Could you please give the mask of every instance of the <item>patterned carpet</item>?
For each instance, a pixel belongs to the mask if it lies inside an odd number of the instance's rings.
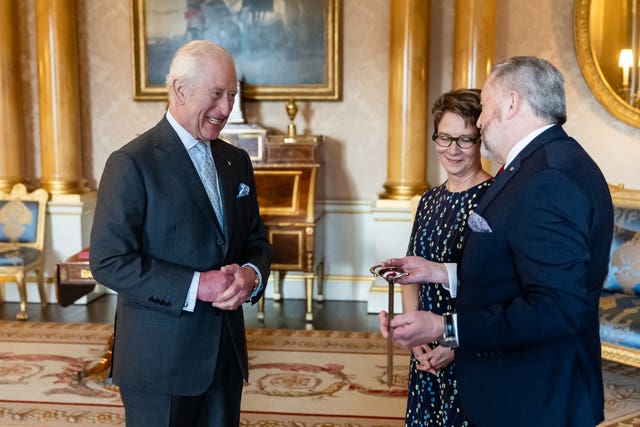
[[[394,362],[394,386],[386,387],[386,343],[378,333],[290,330],[251,329],[248,333],[250,365],[250,382],[244,388],[241,427],[383,427],[402,426],[406,393],[408,353],[397,347]],[[86,378],[76,373],[95,365],[103,355],[113,326],[107,324],[84,324],[0,321],[0,426],[124,426],[124,417],[117,387],[105,384],[97,376]],[[640,370],[604,362],[607,420],[601,427],[640,427]]]
[[[242,427],[335,426],[389,427],[402,425],[406,394],[403,388],[407,381],[406,351],[397,347],[394,387],[386,387],[386,342],[376,333],[359,333],[319,331],[254,329],[247,331],[250,363],[250,382],[244,388],[241,422]],[[102,359],[113,325],[0,321],[0,426],[124,426],[124,414],[117,387],[77,375]]]

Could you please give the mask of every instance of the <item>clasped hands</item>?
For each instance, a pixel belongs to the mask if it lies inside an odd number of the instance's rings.
[[[248,266],[242,267],[236,264],[221,266],[220,270],[212,270],[200,273],[197,295],[197,299],[211,303],[213,307],[223,310],[234,310],[246,302],[253,290],[253,285],[256,277],[256,273],[254,269]]]

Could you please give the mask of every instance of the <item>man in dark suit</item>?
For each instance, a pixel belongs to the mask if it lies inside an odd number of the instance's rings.
[[[462,409],[476,425],[482,427],[593,427],[604,419],[598,311],[600,290],[606,274],[613,227],[613,209],[607,184],[598,167],[578,143],[567,135],[561,127],[566,120],[564,81],[558,70],[547,61],[533,57],[514,57],[494,67],[482,90],[482,113],[478,121],[484,148],[505,167],[468,219],[470,230],[459,266],[436,264],[414,256],[388,260],[383,264],[403,267],[408,275],[395,281],[399,283],[438,282],[449,284],[451,293],[457,294],[456,313],[439,316],[425,311],[396,316],[391,322],[396,341],[409,347],[435,340],[454,348]],[[389,319],[385,312],[380,315],[383,327]]]
[[[249,377],[242,304],[248,301],[255,303],[261,296],[268,278],[272,252],[258,208],[252,165],[246,152],[217,138],[231,112],[237,90],[236,72],[231,56],[221,47],[207,41],[193,41],[182,47],[174,56],[167,79],[169,106],[165,117],[155,126],[113,153],[108,159],[101,179],[90,245],[90,263],[95,280],[118,292],[112,374],[114,382],[119,386],[125,409],[127,426],[238,426],[242,384]]]

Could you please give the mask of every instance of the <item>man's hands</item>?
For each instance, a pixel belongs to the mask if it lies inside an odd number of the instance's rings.
[[[211,271],[201,272],[198,285],[197,295],[197,299],[207,302],[212,302],[216,300],[222,292],[228,288],[233,283],[233,276],[222,272],[221,270],[209,270]]]
[[[444,264],[430,261],[418,256],[406,256],[402,258],[391,258],[381,263],[382,267],[401,267],[407,275],[396,277],[393,282],[400,284],[421,283],[429,282],[434,283],[448,283],[448,277],[446,268]]]
[[[417,369],[435,374],[454,360],[454,350],[441,346],[431,349],[426,343],[438,341],[443,334],[443,325],[442,316],[426,311],[413,311],[408,313],[396,315],[391,321],[394,341],[406,347],[411,347],[417,363]],[[389,317],[387,311],[381,311],[378,316],[380,330],[384,338],[388,338]]]
[[[411,312],[394,316],[390,323],[393,330],[393,339],[398,343],[408,348],[416,347],[431,342],[437,341],[442,337],[444,330],[442,316],[433,313],[428,311],[413,311]],[[380,329],[383,337],[387,338],[388,334],[389,317],[387,311],[382,311],[378,314],[380,325]]]
[[[393,340],[406,347],[411,348],[417,363],[417,369],[435,374],[438,370],[448,365],[454,358],[454,351],[441,345],[433,349],[425,344],[437,341],[442,337],[444,328],[442,316],[426,311],[412,311],[407,313],[395,315],[389,324],[393,330]],[[449,283],[446,265],[430,261],[418,256],[406,256],[401,258],[392,258],[380,263],[384,267],[400,267],[407,275],[395,277],[394,282],[400,284],[425,283]],[[380,330],[384,338],[388,338],[389,318],[387,311],[380,311],[379,316]]]
[[[200,279],[197,294],[197,298],[203,301],[211,302],[214,307],[224,310],[235,310],[244,303],[252,292],[256,276],[255,270],[249,266],[242,267],[237,264],[222,266],[220,270],[213,270],[200,273]]]

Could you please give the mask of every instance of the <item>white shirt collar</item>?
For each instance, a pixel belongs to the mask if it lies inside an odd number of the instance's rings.
[[[193,137],[187,130],[178,123],[167,109],[166,116],[168,121],[171,126],[176,132],[179,138],[185,147],[187,151],[198,143],[198,140]]]
[[[539,128],[531,132],[522,139],[512,147],[507,156],[504,167],[506,168],[521,151],[535,138],[546,130],[555,125],[556,124],[550,124]]]

